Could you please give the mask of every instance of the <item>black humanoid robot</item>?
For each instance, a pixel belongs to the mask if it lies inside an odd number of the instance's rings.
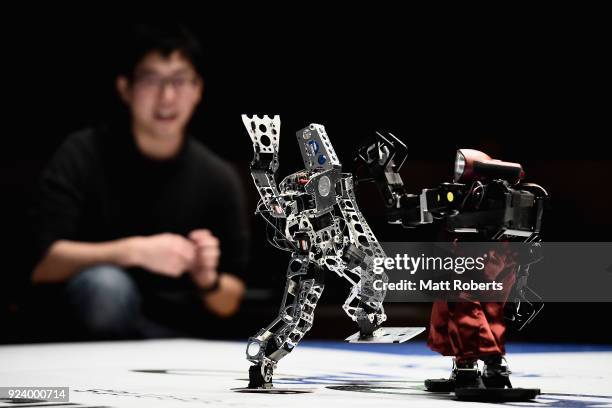
[[[518,260],[514,272],[515,282],[507,302],[456,302],[436,301],[433,306],[428,344],[432,350],[455,357],[451,378],[424,381],[427,390],[434,392],[454,392],[459,399],[508,401],[534,399],[540,390],[512,388],[509,377],[510,373],[504,359],[504,336],[506,323],[521,329],[539,313],[543,306],[540,297],[526,285],[530,265],[541,259],[540,238],[542,216],[548,193],[539,185],[522,182],[525,174],[520,164],[495,160],[478,150],[464,149],[457,151],[453,183],[445,183],[416,195],[406,192],[399,171],[407,158],[407,149],[404,143],[391,134],[376,133],[376,140],[361,147],[356,154],[356,161],[364,166],[380,191],[385,203],[388,222],[412,228],[427,224],[438,223],[452,240],[484,242],[523,242],[529,244]],[[485,328],[493,347],[485,349],[472,339],[474,331],[468,328],[479,325]],[[483,371],[479,371],[477,360],[484,360]],[[453,333],[451,328],[458,327]]]

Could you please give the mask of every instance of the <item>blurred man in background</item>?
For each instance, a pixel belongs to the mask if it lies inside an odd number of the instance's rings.
[[[61,145],[42,175],[39,192],[32,214],[40,259],[31,276],[33,284],[62,283],[67,302],[80,328],[92,338],[123,338],[156,337],[202,333],[206,314],[225,318],[237,312],[245,288],[242,277],[248,245],[248,234],[240,180],[228,164],[187,134],[187,128],[194,111],[201,99],[204,87],[200,46],[191,34],[178,25],[164,27],[140,26],[135,28],[116,80],[117,92],[129,112],[124,122],[74,133]]]

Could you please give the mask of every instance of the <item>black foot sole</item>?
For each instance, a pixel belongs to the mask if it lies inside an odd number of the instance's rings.
[[[278,388],[274,387],[266,388],[253,388],[246,387],[242,388],[232,388],[231,391],[245,393],[253,393],[276,394],[299,394],[310,393],[314,392],[315,388]]]
[[[427,391],[432,392],[449,393],[455,391],[455,381],[448,379],[428,379],[423,382]]]
[[[455,393],[457,399],[467,401],[509,402],[521,402],[535,399],[540,393],[540,389],[508,388],[456,388]]]

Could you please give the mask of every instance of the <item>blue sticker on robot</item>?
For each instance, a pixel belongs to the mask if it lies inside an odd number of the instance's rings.
[[[319,151],[319,145],[316,141],[312,140],[308,142],[308,145],[313,155],[316,155]]]
[[[325,164],[326,160],[326,156],[324,155],[320,155],[318,158],[318,163],[321,165]]]

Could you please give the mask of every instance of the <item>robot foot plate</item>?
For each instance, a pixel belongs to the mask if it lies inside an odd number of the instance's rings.
[[[244,393],[255,393],[278,394],[297,394],[310,393],[314,392],[315,388],[285,388],[270,386],[272,387],[251,388],[247,387],[239,388],[232,388],[231,391],[239,392]]]
[[[351,343],[403,343],[413,338],[424,331],[425,327],[382,327],[373,332],[373,336],[362,336],[360,332],[358,332],[346,338],[345,341]]]
[[[516,388],[457,388],[455,391],[455,395],[458,400],[468,401],[499,402],[507,402],[514,401],[514,402],[534,400],[540,393],[540,389]]]

